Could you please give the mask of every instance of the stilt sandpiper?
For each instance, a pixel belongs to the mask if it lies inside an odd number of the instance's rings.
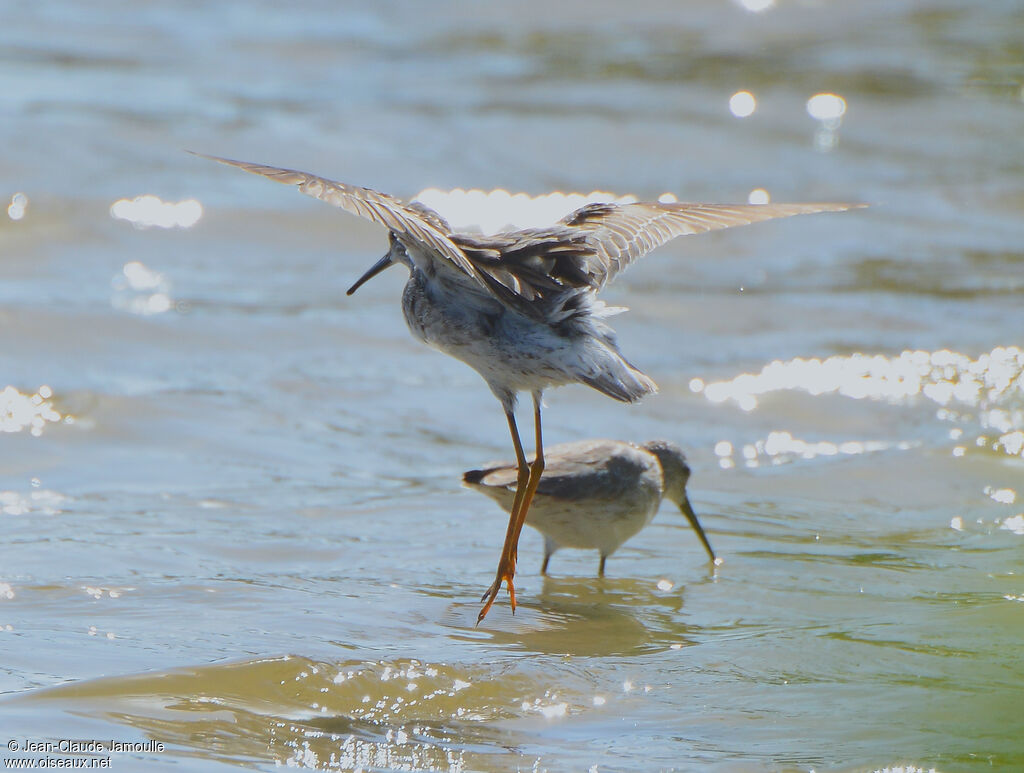
[[[486,236],[453,232],[442,216],[418,202],[407,203],[387,194],[294,170],[207,156],[211,159],[298,188],[301,192],[389,228],[390,250],[349,288],[348,294],[391,265],[404,264],[411,272],[402,297],[403,312],[411,332],[422,341],[470,365],[483,377],[505,411],[516,457],[517,477],[509,522],[495,580],[483,596],[478,622],[487,614],[503,583],[507,583],[512,611],[515,607],[514,576],[519,536],[545,466],[541,422],[541,394],[546,388],[582,382],[619,401],[632,402],[656,390],[656,384],[624,358],[606,318],[610,311],[596,296],[598,291],[635,260],[676,237],[796,215],[847,210],[862,205],[843,203],[805,203],[742,205],[675,203],[587,204],[553,225]],[[532,394],[536,453],[532,465],[526,459],[515,420],[516,398],[521,391]]]
[[[545,543],[541,573],[546,575],[551,555],[561,547],[596,549],[600,552],[599,576],[604,576],[606,559],[652,520],[664,497],[676,503],[695,531],[714,566],[720,564],[689,501],[686,491],[690,470],[682,450],[674,443],[657,439],[640,445],[614,440],[586,440],[549,447],[545,451],[545,468],[537,487],[526,522],[544,535]],[[484,493],[506,509],[512,506],[519,472],[515,463],[503,462],[466,472],[463,479],[468,486]]]

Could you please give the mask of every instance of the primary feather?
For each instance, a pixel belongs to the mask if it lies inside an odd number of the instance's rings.
[[[490,235],[473,235],[454,232],[442,216],[419,202],[407,203],[391,195],[368,188],[346,184],[305,172],[195,153],[203,157],[298,188],[303,193],[388,228],[410,249],[426,246],[495,295],[502,303],[531,316],[537,316],[536,301],[550,300],[571,290],[597,291],[642,256],[677,237],[797,215],[848,210],[865,205],[846,203],[793,203],[750,205],[728,205],[689,203],[588,204],[576,210],[551,227],[520,230]]]

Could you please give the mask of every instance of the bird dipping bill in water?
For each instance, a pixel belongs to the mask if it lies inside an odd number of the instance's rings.
[[[691,471],[678,445],[657,439],[640,445],[614,440],[586,440],[549,447],[545,452],[545,468],[538,484],[526,522],[544,535],[545,543],[541,574],[546,575],[551,553],[562,547],[597,549],[600,553],[599,576],[604,576],[606,558],[652,521],[664,497],[676,503],[695,531],[714,566],[719,562],[685,492]],[[504,462],[465,472],[463,479],[468,486],[482,492],[507,509],[512,504],[518,476],[517,464]]]
[[[626,360],[604,318],[611,312],[596,296],[598,291],[635,260],[676,237],[801,214],[843,211],[860,205],[841,203],[734,205],[675,203],[587,204],[554,225],[491,235],[455,234],[441,215],[417,202],[408,203],[386,194],[293,170],[206,156],[210,159],[296,187],[301,192],[389,228],[390,249],[347,290],[348,295],[389,266],[400,263],[411,271],[402,296],[403,313],[412,334],[427,344],[461,360],[479,372],[503,407],[512,438],[517,466],[517,484],[495,580],[483,596],[478,622],[486,615],[504,582],[508,586],[511,608],[515,609],[514,577],[518,539],[545,465],[541,423],[541,395],[549,387],[581,382],[619,401],[632,402],[656,390],[655,383]],[[536,453],[533,464],[527,462],[513,414],[519,392],[532,394]]]

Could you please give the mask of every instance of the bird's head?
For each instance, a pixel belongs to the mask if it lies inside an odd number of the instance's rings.
[[[691,472],[681,448],[676,444],[669,441],[659,440],[654,440],[643,444],[643,448],[654,454],[657,458],[662,469],[664,482],[664,495],[672,501],[682,506],[682,501],[686,499],[685,491]]]
[[[668,441],[656,440],[644,443],[642,447],[656,456],[662,469],[664,485],[664,496],[676,503],[697,534],[714,566],[720,565],[723,561],[716,556],[701,525],[688,499],[686,488],[691,472],[681,448],[676,444]]]
[[[389,251],[363,274],[347,291],[346,295],[351,295],[362,285],[392,265],[399,263],[411,267],[412,263],[405,247],[393,231],[389,231]]]

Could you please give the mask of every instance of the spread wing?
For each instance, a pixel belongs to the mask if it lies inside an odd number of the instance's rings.
[[[600,288],[638,258],[677,237],[797,215],[825,212],[838,212],[866,205],[849,203],[788,203],[755,205],[727,205],[684,203],[635,203],[626,205],[604,204],[589,204],[563,218],[562,223],[572,229],[586,232],[593,252],[588,266],[594,288]]]
[[[548,228],[530,229],[488,236],[474,236],[466,234],[452,234],[451,238],[486,279],[496,296],[511,306],[527,313],[536,313],[536,309],[531,311],[531,302],[576,287],[591,287],[590,265],[592,252],[585,233],[560,226]]]
[[[195,153],[193,154],[283,183],[297,186],[301,192],[390,229],[408,247],[427,248],[469,276],[507,305],[535,315],[543,313],[531,302],[562,293],[567,288],[599,289],[638,258],[676,237],[801,214],[841,211],[865,205],[836,203],[729,205],[673,203],[591,204],[580,208],[551,228],[526,230],[487,237],[453,234],[442,217],[418,202],[408,204],[388,194],[323,178],[304,172]]]
[[[392,196],[367,188],[341,183],[300,171],[234,160],[197,153],[192,154],[247,171],[281,183],[297,186],[299,191],[360,217],[385,226],[395,233],[406,245],[426,246],[487,287],[486,283],[474,265],[449,237],[447,225],[440,215],[419,203],[410,205]]]

